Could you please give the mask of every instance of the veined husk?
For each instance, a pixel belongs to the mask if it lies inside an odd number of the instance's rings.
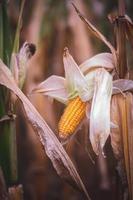
[[[94,152],[98,155],[101,150],[102,150],[108,137],[110,133],[110,104],[112,92],[112,78],[111,76],[105,69],[99,68],[96,72],[95,78],[94,91],[91,108],[90,117],[90,139]]]
[[[133,158],[132,154],[133,150],[133,104],[133,96],[130,92],[126,92],[124,97],[122,94],[113,95],[111,103],[111,119],[114,123],[118,125],[118,128],[114,129],[111,130],[111,142],[114,153],[118,161],[119,168],[118,169],[124,186],[126,183],[126,177],[127,179],[130,199],[133,199],[133,173],[132,169],[133,165]],[[124,171],[126,171],[126,175],[125,176]]]

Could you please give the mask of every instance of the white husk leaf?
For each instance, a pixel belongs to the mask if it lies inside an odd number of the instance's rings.
[[[39,84],[32,92],[32,93],[36,92],[34,93],[43,93],[41,94],[49,96],[57,100],[62,103],[66,104],[68,100],[68,94],[66,88],[66,82],[64,78],[62,77],[53,75],[53,76],[50,77],[44,81]]]
[[[98,155],[100,150],[101,148],[102,150],[108,137],[110,133],[110,101],[112,93],[112,79],[111,75],[104,69],[100,68],[96,70],[98,71],[97,72],[95,78],[94,94],[93,97],[91,109],[90,118],[90,139],[94,152]]]
[[[66,82],[67,86],[66,84],[67,91],[68,89],[69,98],[73,98],[78,95],[78,86],[81,85],[83,89],[83,90],[87,91],[88,90],[87,85],[87,83],[84,76],[80,70],[78,66],[71,55],[69,53],[68,49],[66,48],[65,47],[63,59],[65,72]]]
[[[22,88],[23,87],[26,76],[27,68],[27,63],[31,56],[32,56],[30,51],[29,46],[27,42],[25,42],[18,53],[12,53],[10,67],[15,80],[17,85],[18,85],[21,90]]]
[[[27,98],[17,86],[14,80],[10,71],[4,64],[0,59],[0,84],[4,85],[5,86],[14,92],[22,102],[25,109],[26,114],[29,121],[32,125],[36,131],[39,137],[40,141],[45,149],[47,155],[51,160],[53,164],[54,167],[59,175],[65,178],[68,178],[74,182],[78,187],[80,189],[86,194],[87,199],[91,200],[90,199],[90,198],[81,179],[72,162],[65,151],[61,144],[55,135],[41,116],[35,108],[30,102]]]
[[[84,74],[86,74],[91,70],[95,68],[100,67],[104,68],[109,71],[113,70],[114,68],[114,64],[113,57],[111,53],[100,53],[85,61],[79,66],[81,70]]]
[[[93,73],[88,74],[88,78],[85,77],[81,71],[71,55],[69,53],[68,49],[65,49],[64,55],[63,58],[65,71],[66,83],[67,84],[66,87],[68,91],[69,96],[67,97],[70,99],[75,97],[78,96],[83,100],[81,101],[87,101],[91,99],[93,94],[93,81],[94,83],[93,77],[94,77]]]
[[[70,54],[67,48],[65,48],[63,59],[65,71],[65,75],[66,79],[62,77],[56,76],[52,76],[43,82],[32,91],[35,92],[39,92],[54,98],[63,103],[67,103],[67,100],[75,97],[78,96],[82,99],[83,102],[89,101],[93,96],[94,90],[94,78],[96,74],[97,68],[95,67],[103,68],[101,67],[105,67],[108,69],[113,69],[114,67],[113,59],[112,54],[108,53],[105,53],[99,54],[88,60],[81,65],[80,69]],[[83,74],[82,71],[85,72],[86,75]],[[85,70],[90,70],[88,72]]]

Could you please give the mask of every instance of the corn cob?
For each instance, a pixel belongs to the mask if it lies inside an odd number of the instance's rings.
[[[58,127],[59,131],[59,135],[61,138],[65,138],[71,135],[72,134],[73,134],[77,127],[80,123],[81,121],[85,116],[86,103],[81,101],[82,100],[78,97],[77,97],[72,100],[70,100],[59,122]]]

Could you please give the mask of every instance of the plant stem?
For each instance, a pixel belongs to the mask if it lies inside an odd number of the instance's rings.
[[[126,25],[124,17],[125,13],[125,5],[124,0],[119,0],[119,6],[118,10],[119,10],[118,16],[118,20],[117,18],[115,22],[116,30],[116,41],[118,57],[118,70],[119,76],[120,78],[124,78],[126,74],[127,70],[127,63],[126,46]]]

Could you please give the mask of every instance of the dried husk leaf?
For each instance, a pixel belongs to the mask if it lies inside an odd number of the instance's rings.
[[[23,193],[24,193],[23,190],[23,186],[21,185],[16,185],[18,186],[13,186],[8,188],[8,195],[10,200],[24,200]]]
[[[32,93],[42,93],[44,95],[49,96],[57,100],[62,103],[66,104],[68,100],[68,94],[66,88],[66,82],[64,78],[59,76],[52,75],[52,76],[47,79],[39,84],[37,87],[32,90]]]
[[[126,94],[125,92],[125,98],[122,94],[115,95],[112,97],[111,110],[111,120],[118,125],[119,128],[111,130],[111,142],[114,153],[118,161],[119,168],[118,168],[122,181],[123,185],[127,186],[126,185],[126,181],[128,181],[129,191],[130,197],[132,200],[133,196],[133,171],[132,173],[133,159],[132,155],[133,147],[133,137],[132,133],[133,129],[133,97],[131,93],[127,92]],[[125,176],[125,172],[126,170],[126,174]]]
[[[35,46],[32,44],[25,42],[18,53],[12,53],[10,67],[15,80],[17,85],[18,85],[21,90],[22,88],[23,87],[26,76],[27,69],[27,65],[28,61],[35,52]]]
[[[128,144],[129,158],[129,162],[130,178],[130,184],[129,186],[131,199],[133,199],[133,169],[132,171],[133,163],[133,95],[131,93],[127,93],[127,100],[126,98],[127,105],[126,110],[127,108],[127,118],[128,134]]]
[[[27,98],[17,86],[9,70],[4,64],[1,60],[0,62],[0,84],[4,85],[5,86],[14,92],[22,102],[28,119],[36,131],[39,137],[40,141],[45,149],[47,155],[51,160],[53,164],[54,167],[59,175],[64,178],[72,181],[72,183],[75,183],[80,190],[84,192],[88,200],[90,198],[81,179],[72,162],[65,151],[61,144],[55,135],[41,116]]]
[[[118,106],[117,98],[119,98],[119,97],[120,96],[120,99],[123,96],[119,95],[116,95],[115,94],[112,98],[111,103],[111,121],[114,121],[112,122],[118,125],[118,128],[114,129],[111,129],[111,142],[113,149],[115,155],[117,159],[121,159],[123,155],[122,144],[120,132],[121,132],[121,121],[119,113],[120,106]]]
[[[93,95],[93,86],[92,88],[93,77],[91,73],[90,76],[90,81],[86,80],[85,76],[83,74],[78,66],[71,55],[70,54],[67,48],[65,48],[63,59],[65,72],[66,82],[66,86],[68,93],[68,98],[71,99],[77,96],[79,96],[82,100],[83,101],[87,101],[91,99]]]
[[[85,18],[74,4],[72,4],[74,7],[77,13],[81,19],[87,26],[90,32],[99,39],[105,44],[108,46],[111,51],[114,58],[115,66],[117,62],[117,57],[115,48],[112,46],[112,45],[107,39],[100,31],[96,29],[96,27],[92,25],[90,21]]]
[[[105,69],[101,68],[102,69],[98,68],[97,71],[95,78],[94,94],[93,96],[91,108],[90,119],[90,139],[94,152],[98,155],[100,151],[101,150],[102,150],[108,137],[110,133],[110,103],[112,92],[112,78],[111,76]]]
[[[113,82],[113,94],[117,94],[121,92],[130,91],[132,91],[133,89],[133,81],[131,80],[123,79],[119,79],[114,81]]]
[[[43,93],[41,94],[47,95],[63,103],[67,103],[68,99],[72,99],[78,96],[82,99],[83,102],[89,101],[92,97],[94,92],[94,79],[97,68],[105,68],[110,71],[114,69],[114,64],[112,54],[108,53],[102,53],[97,55],[86,61],[78,67],[78,66],[71,55],[70,54],[67,48],[65,48],[63,58],[64,66],[65,70],[65,74],[66,80],[62,77],[56,76],[52,76],[47,79],[38,85],[32,92]]]
[[[11,58],[10,67],[15,81],[18,86],[19,83],[19,79],[18,81],[19,75],[19,70],[16,56],[16,53],[12,53]]]
[[[108,71],[112,71],[114,68],[114,64],[115,66],[113,59],[113,57],[111,53],[100,53],[85,61],[79,66],[81,70],[85,75],[91,71],[92,70],[94,70],[94,68],[101,67],[105,68]]]

